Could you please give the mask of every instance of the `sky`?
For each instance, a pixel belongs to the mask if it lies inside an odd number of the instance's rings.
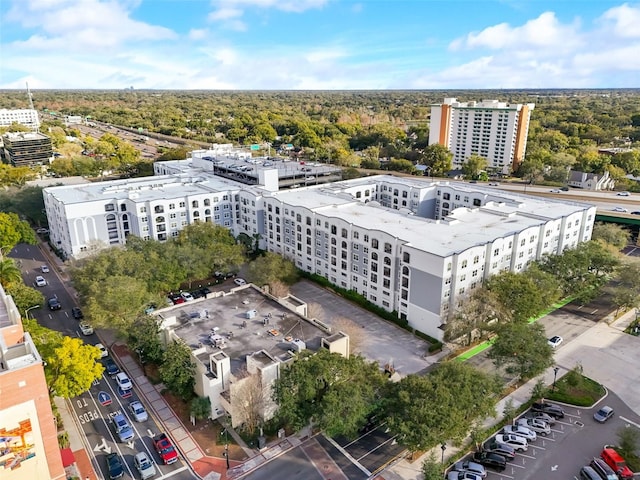
[[[0,89],[24,89],[27,81],[31,89],[188,89],[295,90],[591,88],[640,88],[640,3],[597,0],[215,0],[1,0],[0,5]]]

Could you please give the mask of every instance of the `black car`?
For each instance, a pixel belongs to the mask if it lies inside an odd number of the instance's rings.
[[[531,409],[535,412],[542,412],[547,414],[557,419],[564,418],[564,412],[562,408],[557,405],[544,402],[537,402],[532,404]]]
[[[105,365],[106,371],[108,375],[113,376],[120,372],[120,370],[118,366],[114,361],[113,359],[109,358],[107,358]]]
[[[124,475],[124,471],[121,459],[116,453],[111,453],[107,455],[107,462],[109,477],[112,480],[120,478]]]
[[[498,471],[502,471],[506,469],[506,458],[502,455],[496,453],[488,452],[475,452],[473,456],[473,461],[482,465],[486,467],[492,468]]]
[[[48,299],[48,306],[51,311],[57,310],[61,310],[61,305],[57,297],[52,297]]]
[[[73,307],[71,311],[73,318],[79,320],[83,319],[84,317],[83,313],[80,308],[76,307]]]
[[[514,460],[515,456],[515,452],[514,448],[508,445],[502,444],[495,441],[495,438],[486,442],[483,446],[483,451],[487,453],[494,453],[499,455],[503,457],[506,461],[510,461]]]

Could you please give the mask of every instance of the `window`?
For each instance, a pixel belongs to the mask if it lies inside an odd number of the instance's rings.
[[[467,266],[467,260],[463,260],[461,266],[461,268],[466,268]]]
[[[373,248],[378,249],[379,246],[378,241],[377,239],[372,239],[371,243],[372,247]]]
[[[105,206],[105,210],[106,212],[115,211],[115,206],[112,204],[106,204]]]
[[[140,207],[140,213],[145,213],[147,212],[147,208],[145,206],[141,206],[143,207]]]
[[[479,262],[479,256],[475,256],[473,260],[473,263],[476,264]]]
[[[359,232],[355,231],[354,231],[352,235],[353,235],[353,238],[357,240],[358,238],[359,240]]]

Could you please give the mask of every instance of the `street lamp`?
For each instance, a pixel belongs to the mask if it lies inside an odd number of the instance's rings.
[[[440,447],[442,452],[441,461],[442,464],[444,464],[444,457],[445,451],[447,447],[446,443],[443,442]]]
[[[230,467],[229,455],[228,448],[228,430],[226,427],[221,434],[224,433],[225,435],[225,450],[223,453],[224,458],[225,456],[226,461],[226,465],[227,471]]]
[[[39,305],[35,305],[30,307],[25,310],[25,318],[28,319],[29,319],[28,312],[33,309],[38,308],[41,306]]]
[[[555,392],[556,386],[556,382],[557,376],[559,369],[560,368],[556,366],[553,370],[554,372],[554,379],[552,389],[552,393]]]

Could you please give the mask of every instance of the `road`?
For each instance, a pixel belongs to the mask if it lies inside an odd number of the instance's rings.
[[[147,407],[150,420],[137,424],[130,413],[128,406],[131,401],[140,400],[135,391],[135,379],[133,379],[134,389],[129,397],[123,398],[118,394],[115,380],[107,376],[105,372],[101,379],[95,382],[89,390],[77,397],[68,400],[77,423],[85,438],[84,442],[86,446],[95,470],[101,474],[103,478],[108,478],[106,463],[106,454],[116,452],[123,458],[125,466],[125,478],[137,479],[140,475],[134,470],[133,457],[138,451],[146,451],[155,462],[161,474],[155,478],[194,479],[194,475],[182,460],[170,466],[158,465],[160,459],[154,451],[151,438],[162,431]],[[62,310],[50,311],[47,307],[28,310],[27,314],[41,325],[69,336],[83,338],[85,342],[94,345],[100,341],[97,335],[82,336],[78,327],[78,321],[71,316],[71,309],[77,305],[74,295],[55,270],[55,266],[48,264],[45,256],[37,245],[18,244],[10,254],[20,266],[25,284],[34,285],[36,275],[43,275],[49,284],[38,288],[47,299],[56,295],[62,306]],[[118,441],[111,420],[117,413],[124,413],[135,432],[134,440],[124,443]],[[41,273],[41,265],[48,265],[50,269],[49,273]],[[111,400],[109,404],[101,405],[100,398],[104,399],[108,396]]]

